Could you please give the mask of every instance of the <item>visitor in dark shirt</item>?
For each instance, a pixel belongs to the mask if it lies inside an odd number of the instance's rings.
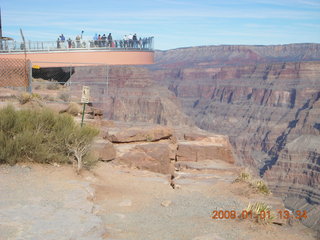
[[[58,37],[57,42],[57,48],[61,48],[60,43],[60,39]]]
[[[111,47],[112,45],[112,39],[113,41],[111,33],[109,33],[108,38],[108,46]]]
[[[70,38],[67,40],[68,44],[68,48],[71,48],[72,46],[72,40]]]

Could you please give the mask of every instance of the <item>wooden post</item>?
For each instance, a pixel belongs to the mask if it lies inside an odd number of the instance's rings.
[[[83,103],[83,108],[82,115],[81,128],[83,126],[84,118],[85,111],[86,103]]]
[[[83,109],[82,116],[81,127],[83,126],[84,118],[86,104],[89,103],[90,95],[90,88],[87,86],[83,86],[82,90],[81,103],[83,103]]]

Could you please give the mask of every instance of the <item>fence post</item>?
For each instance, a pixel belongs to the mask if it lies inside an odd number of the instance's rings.
[[[109,90],[108,92],[109,88],[109,65],[106,65],[106,71],[107,69],[106,76],[107,74],[106,79],[106,86],[107,90],[106,88],[107,92],[107,94],[106,92],[107,96],[108,97]]]
[[[29,80],[28,83],[28,92],[31,93],[32,93],[32,62],[30,61],[27,62],[29,63],[28,66],[29,70],[28,79]]]

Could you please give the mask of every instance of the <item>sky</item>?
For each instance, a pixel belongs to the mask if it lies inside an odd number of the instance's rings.
[[[52,0],[48,1],[44,0],[0,0],[2,19],[3,36],[12,37],[17,41],[21,41],[20,28],[22,29],[26,40],[35,41],[55,41],[61,33],[73,39],[83,31],[83,38],[92,39],[95,33],[102,34],[112,33],[113,39],[121,39],[124,35],[136,33],[138,37],[145,37],[154,36],[155,49],[165,50],[184,47],[208,45],[224,45],[228,44],[255,45],[267,45],[297,43],[320,43],[320,0],[112,0]]]

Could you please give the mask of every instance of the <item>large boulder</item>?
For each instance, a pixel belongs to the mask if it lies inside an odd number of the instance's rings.
[[[170,128],[165,126],[155,125],[157,126],[143,127],[139,128],[135,127],[125,129],[121,129],[120,131],[113,133],[108,132],[105,137],[106,138],[110,141],[114,143],[123,143],[136,142],[140,142],[144,141],[151,142],[157,141],[162,139],[166,139],[170,138],[173,134],[173,130]]]
[[[130,151],[122,155],[119,159],[119,161],[131,167],[135,167],[139,169],[143,169],[164,174],[169,174],[173,173],[173,166],[170,161],[170,151],[169,144],[165,143],[148,143],[146,144],[142,144],[135,147]]]
[[[95,140],[92,147],[92,151],[94,155],[98,158],[103,161],[110,161],[116,158],[116,150],[111,142],[107,140],[100,138],[99,138]]]
[[[229,163],[233,163],[235,162],[231,146],[229,142],[227,137],[223,136],[218,136],[216,137],[206,137],[200,138],[203,140],[197,141],[182,141],[178,143],[177,157],[177,161],[193,161],[216,160],[221,160]]]

